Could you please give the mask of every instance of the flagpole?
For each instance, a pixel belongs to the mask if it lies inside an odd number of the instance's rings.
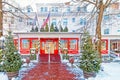
[[[36,23],[39,27],[39,20],[37,12],[36,11],[37,22],[36,20],[37,23]]]
[[[49,33],[50,31],[50,26],[51,28],[50,19],[50,15],[49,18]],[[49,8],[49,13],[47,14],[50,14],[50,9],[52,8]]]

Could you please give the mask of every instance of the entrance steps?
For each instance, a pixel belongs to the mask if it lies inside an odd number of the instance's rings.
[[[50,54],[50,63],[60,63],[61,62],[60,55],[58,54]],[[39,57],[40,63],[48,63],[49,61],[49,54],[40,54]]]

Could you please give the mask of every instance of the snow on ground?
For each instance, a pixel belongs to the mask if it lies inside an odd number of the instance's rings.
[[[8,79],[7,75],[3,72],[0,72],[0,80],[8,80]]]
[[[120,62],[112,62],[110,63],[102,63],[102,65],[104,69],[104,71],[100,71],[95,78],[90,78],[87,80],[120,80]]]
[[[95,78],[90,78],[85,80],[120,80],[120,61],[116,61],[118,62],[104,63],[100,64],[102,65],[104,71],[99,71],[99,72]],[[7,75],[2,72],[0,72],[0,80],[8,80],[8,79]],[[80,72],[82,71],[79,71],[81,69],[76,68],[75,70],[75,66],[74,68],[69,68],[70,71],[76,74],[77,73],[78,74],[76,70],[79,70],[77,71]],[[70,66],[72,65],[68,62],[70,61],[65,60],[64,62],[63,60],[63,63],[67,63],[68,66]],[[22,68],[21,71],[26,71],[29,69],[25,68]],[[30,66],[34,64],[32,64],[32,63],[28,65]],[[13,79],[16,80],[20,80],[18,79]],[[81,75],[80,79],[82,77]],[[72,69],[74,70],[71,70]]]

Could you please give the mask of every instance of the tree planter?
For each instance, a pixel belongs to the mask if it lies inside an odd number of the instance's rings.
[[[84,32],[84,34],[82,38],[82,45],[81,50],[82,48],[82,54],[80,59],[81,61],[80,62],[80,66],[79,67],[83,70],[84,76],[85,78],[94,77],[95,77],[97,72],[99,72],[100,68],[100,66],[101,60],[99,56],[98,51],[97,52],[95,48],[94,47],[94,46],[92,42],[92,39],[88,32]]]
[[[7,75],[9,79],[10,80],[14,77],[17,77],[18,75],[18,71],[14,72],[6,72]]]
[[[1,66],[3,69],[3,71],[5,71],[9,78],[11,80],[12,77],[16,77],[17,76],[22,64],[21,56],[18,52],[18,51],[15,46],[14,43],[13,37],[11,33],[11,31],[9,31],[8,35],[5,40],[5,47],[3,52],[4,56],[3,61],[3,65]]]
[[[96,77],[96,73],[94,72],[89,72],[83,71],[84,76],[86,79],[90,77]]]

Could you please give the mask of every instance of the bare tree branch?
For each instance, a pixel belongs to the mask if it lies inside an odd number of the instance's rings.
[[[108,4],[109,6],[112,0],[107,0],[104,7],[105,8],[109,7],[108,6]]]
[[[107,4],[106,4],[105,8],[106,8],[111,5],[119,1],[120,0],[116,0],[112,2],[112,0],[109,0],[111,1]]]
[[[23,18],[25,17],[19,16],[10,11],[3,11],[3,13],[9,12],[11,14],[16,17]],[[32,19],[32,18],[31,17],[31,19]]]
[[[85,1],[94,5],[96,5],[96,3],[89,0],[83,0],[84,3]]]
[[[12,7],[13,7],[19,11],[23,14],[29,19],[32,19],[30,17],[23,12],[22,11],[22,10],[12,5],[7,2],[5,2],[3,1],[2,3],[6,4]]]

